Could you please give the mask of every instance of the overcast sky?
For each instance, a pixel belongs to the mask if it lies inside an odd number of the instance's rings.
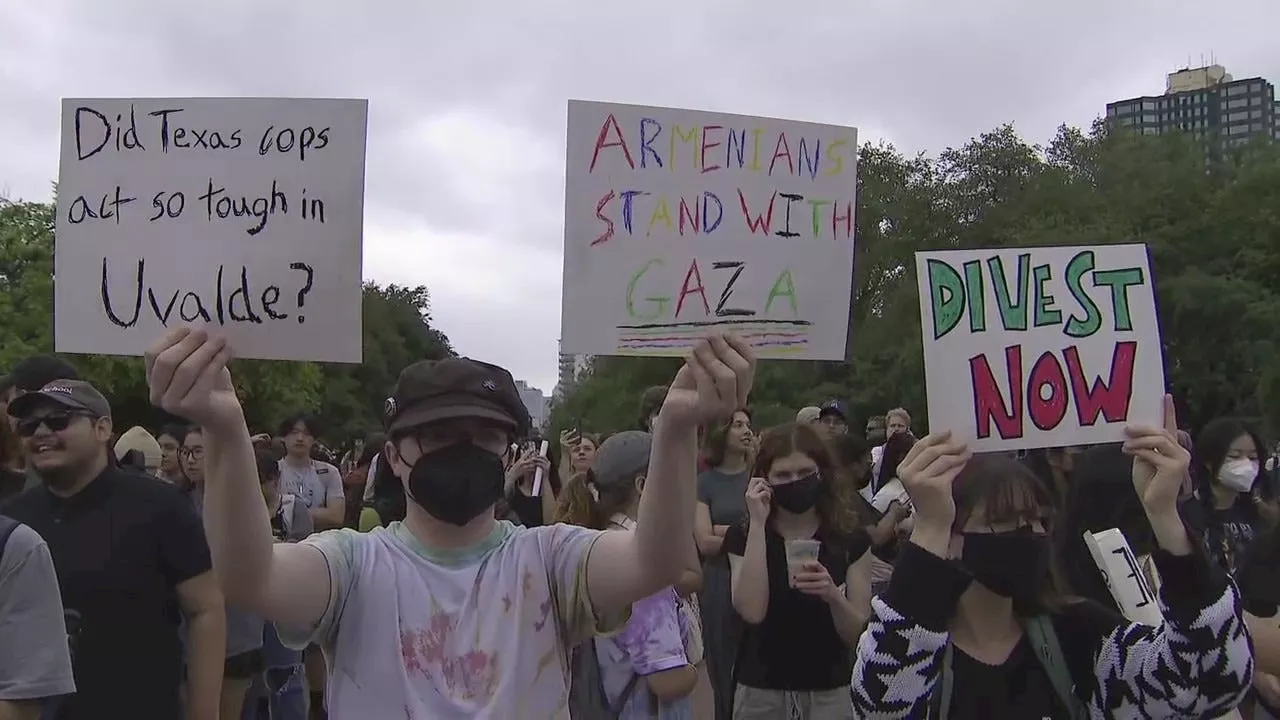
[[[858,126],[862,141],[888,140],[907,150],[938,150],[1010,120],[1030,139],[1044,142],[1061,122],[1086,125],[1112,100],[1163,91],[1165,73],[1212,55],[1238,78],[1260,75],[1280,83],[1280,4],[1273,0],[1078,0],[1061,4],[1014,0],[857,0],[781,3],[758,0],[653,0],[638,5],[597,0],[449,3],[402,0],[186,0],[16,0],[0,3],[0,187],[11,197],[44,201],[57,172],[60,97],[287,96],[358,97],[370,99],[363,275],[378,282],[428,286],[432,294],[434,322],[463,354],[495,362],[550,394],[555,383],[560,307],[565,102],[568,97],[695,108]]]

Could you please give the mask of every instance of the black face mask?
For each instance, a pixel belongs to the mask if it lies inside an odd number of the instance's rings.
[[[487,510],[502,497],[505,473],[501,456],[469,442],[463,442],[450,445],[421,456],[413,466],[408,485],[411,499],[433,517],[452,525],[463,526]]]
[[[816,472],[789,483],[772,487],[773,502],[782,509],[795,514],[806,512],[815,506],[821,489],[821,476]]]
[[[1034,605],[1047,570],[1048,560],[1048,540],[1046,534],[1036,533],[1026,527],[1011,531],[991,533],[965,533],[961,562],[979,583],[998,595],[1012,599],[1016,606],[1027,607]]]

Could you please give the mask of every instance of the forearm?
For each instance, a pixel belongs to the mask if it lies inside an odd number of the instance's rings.
[[[854,604],[843,592],[839,592],[829,600],[833,621],[838,633],[845,644],[851,647],[855,646],[868,618],[856,608]]]
[[[655,434],[649,470],[639,506],[635,537],[641,575],[652,579],[654,585],[659,587],[676,583],[684,569],[688,538],[693,534],[693,513],[689,511],[696,503],[695,483],[696,478],[697,444],[695,427],[679,427],[675,422],[661,422]]]
[[[741,568],[739,573],[733,580],[731,594],[733,606],[747,623],[756,624],[762,622],[766,614],[769,600],[767,559],[766,550],[766,532],[763,526],[752,522],[748,535]]]
[[[1190,555],[1193,551],[1193,546],[1181,518],[1175,509],[1166,512],[1154,514],[1148,512],[1148,517],[1155,538],[1160,548],[1176,556],[1183,556]]]
[[[26,700],[17,701],[5,700],[0,700],[0,720],[39,720],[42,713],[42,702],[37,700],[30,701]]]
[[[256,607],[256,595],[266,589],[271,566],[273,541],[268,513],[258,480],[255,455],[246,430],[242,424],[237,431],[223,431],[205,430],[206,458],[206,477],[204,524],[215,566],[228,602],[250,608]]]
[[[340,501],[337,505],[318,508],[311,508],[309,512],[312,518],[313,525],[316,531],[320,531],[342,527],[344,518],[344,507]]]
[[[188,618],[186,651],[187,659],[187,720],[213,720],[218,718],[222,680],[224,672],[226,640],[225,635],[225,612],[206,611]]]

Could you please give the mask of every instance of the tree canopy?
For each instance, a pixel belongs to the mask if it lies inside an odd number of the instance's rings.
[[[363,363],[355,365],[243,360],[234,361],[232,371],[251,429],[270,431],[291,412],[315,412],[324,422],[326,439],[336,443],[379,428],[384,399],[404,366],[417,360],[442,358],[454,354],[447,336],[430,326],[429,292],[425,287],[380,286],[366,281],[363,290]],[[0,201],[0,326],[5,330],[5,341],[0,344],[0,373],[28,355],[53,352],[53,247],[54,207],[49,203]],[[148,404],[142,358],[71,354],[65,357],[110,399],[118,428],[139,424],[151,426],[169,419]]]
[[[927,426],[920,314],[913,256],[917,250],[1146,243],[1152,257],[1168,384],[1178,403],[1183,425],[1194,429],[1223,414],[1260,418],[1280,427],[1280,208],[1280,145],[1262,139],[1221,156],[1185,135],[1146,136],[1110,131],[1100,120],[1088,131],[1062,126],[1046,147],[1029,144],[1008,124],[939,154],[906,156],[890,145],[865,145],[860,150],[849,362],[769,361],[760,365],[752,402],[758,426],[789,421],[799,407],[835,397],[848,403],[853,425],[896,406],[908,407],[921,430]],[[669,383],[679,363],[671,359],[597,356],[577,383],[553,407],[551,425],[605,432],[636,426],[639,397],[646,386]]]

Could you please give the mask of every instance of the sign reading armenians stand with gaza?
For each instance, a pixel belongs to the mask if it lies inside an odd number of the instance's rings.
[[[1125,424],[1161,425],[1165,387],[1162,349],[1147,248],[1140,244],[1068,247],[1048,247],[922,252],[915,254],[920,302],[930,428],[947,429],[977,452],[1121,442]]]
[[[55,238],[54,348],[59,352],[140,355],[168,328],[192,324],[228,338],[237,357],[338,362],[362,361],[361,266],[367,100],[234,98],[64,99]]]
[[[845,360],[853,268],[857,155],[856,128],[699,111],[570,100],[568,114],[561,351],[572,354],[670,356],[684,354],[697,340],[718,329],[735,331],[763,358]]]

